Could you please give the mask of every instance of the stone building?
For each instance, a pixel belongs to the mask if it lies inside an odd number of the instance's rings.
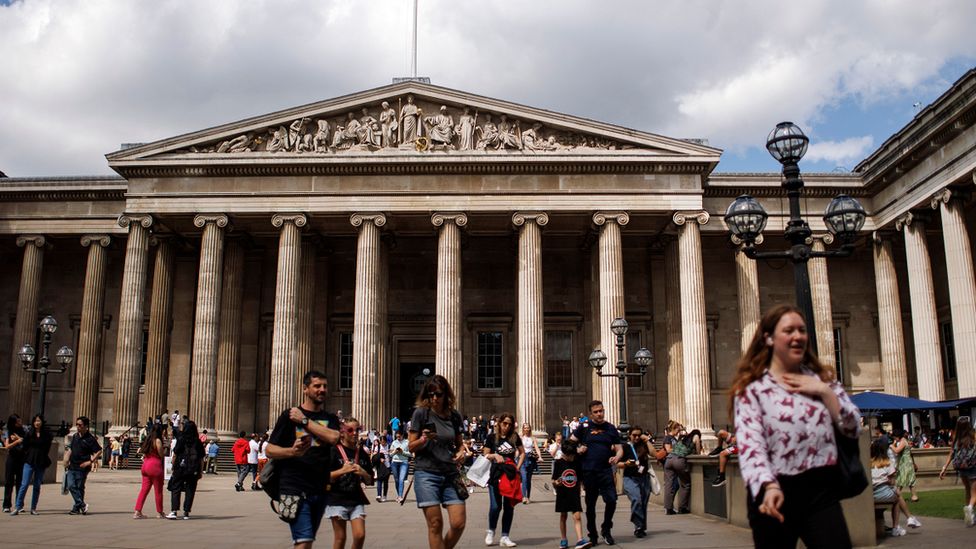
[[[610,322],[618,316],[628,319],[627,358],[644,345],[655,357],[646,377],[629,379],[630,420],[660,432],[669,417],[705,430],[728,425],[727,392],[735,362],[764,308],[793,300],[792,268],[784,261],[746,259],[730,241],[722,216],[734,197],[748,192],[771,213],[763,247],[778,247],[788,212],[779,174],[716,174],[722,151],[694,141],[661,136],[416,82],[404,82],[110,153],[106,159],[118,177],[0,178],[0,308],[8,320],[0,328],[0,403],[25,414],[37,400],[38,381],[22,370],[17,352],[24,341],[39,346],[37,321],[51,313],[62,323],[53,346],[73,346],[78,357],[67,373],[49,377],[48,418],[55,420],[85,414],[118,430],[174,408],[219,433],[266,428],[277,411],[296,401],[302,372],[315,367],[328,373],[331,404],[373,426],[409,411],[417,384],[434,371],[449,378],[467,415],[512,410],[522,420],[554,431],[563,415],[576,415],[592,397],[604,399],[612,422],[619,416],[618,382],[596,378],[586,356],[597,346],[615,358]],[[970,236],[976,215],[969,199],[976,168],[976,70],[969,72],[849,173],[806,174],[803,207],[815,231],[815,245],[832,246],[820,217],[829,199],[842,192],[858,198],[870,215],[852,258],[810,261],[820,352],[853,391],[881,390],[933,399],[976,395],[976,297]]]

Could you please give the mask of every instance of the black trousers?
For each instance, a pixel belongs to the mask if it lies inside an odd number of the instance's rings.
[[[171,491],[171,510],[175,512],[180,509],[181,494],[185,494],[185,498],[183,502],[183,511],[188,514],[191,510],[197,486],[198,480],[195,476],[182,480],[182,489]]]
[[[764,489],[753,499],[750,494],[747,498],[749,524],[752,530],[754,543],[757,549],[795,548],[798,540],[802,539],[807,549],[848,549],[852,547],[848,530],[836,491],[841,481],[836,466],[812,469],[794,476],[781,476],[777,479],[784,492],[784,502],[780,510],[785,519],[783,523],[758,511],[765,495]]]
[[[16,494],[22,482],[22,478],[24,463],[24,459],[17,457],[23,456],[23,452],[17,452],[12,456],[8,452],[8,457],[5,463],[5,482],[2,506],[5,509],[12,509],[15,502],[13,498]]]
[[[595,471],[583,471],[582,479],[585,490],[585,506],[586,526],[589,537],[597,538],[596,517],[596,505],[598,498],[602,496],[605,507],[604,519],[600,526],[599,533],[610,532],[613,526],[613,516],[616,508],[617,496],[613,470],[608,468]]]

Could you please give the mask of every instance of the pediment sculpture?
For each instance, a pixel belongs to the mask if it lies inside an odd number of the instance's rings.
[[[636,148],[632,144],[615,141],[604,137],[548,127],[541,122],[512,117],[504,113],[481,112],[472,106],[440,105],[430,102],[419,103],[412,94],[396,99],[396,108],[388,101],[382,101],[376,108],[362,107],[358,113],[348,112],[340,117],[326,115],[297,118],[289,123],[247,132],[225,139],[193,146],[176,152],[181,153],[253,153],[334,154],[388,150],[413,151],[473,152],[477,151],[539,153],[573,150],[618,150]]]

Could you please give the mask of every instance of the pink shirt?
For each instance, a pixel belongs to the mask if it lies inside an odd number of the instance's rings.
[[[740,457],[739,461],[744,481],[755,498],[763,484],[775,481],[779,475],[792,476],[811,469],[836,464],[837,456],[833,422],[825,405],[818,399],[804,395],[791,393],[777,383],[767,371],[762,377],[749,384],[742,393],[735,398],[735,425]],[[828,384],[837,396],[840,404],[840,415],[836,423],[840,432],[853,438],[858,435],[860,428],[860,413],[840,384],[835,381]],[[811,371],[804,369],[804,374],[815,375]]]

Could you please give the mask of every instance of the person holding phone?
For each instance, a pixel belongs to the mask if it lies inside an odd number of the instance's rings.
[[[464,458],[462,417],[455,409],[456,397],[446,378],[440,375],[435,375],[427,381],[417,398],[417,406],[410,423],[408,450],[415,456],[414,484],[418,508],[422,509],[427,526],[428,541],[430,549],[450,549],[456,546],[462,535],[466,522],[465,499],[468,495],[461,480],[458,466]],[[439,506],[446,508],[448,516],[448,530],[443,534],[443,516]]]
[[[402,503],[404,495],[404,488],[409,466],[409,460],[412,456],[409,450],[409,446],[408,441],[403,438],[403,434],[400,430],[396,430],[394,436],[395,438],[390,447],[391,463],[392,473],[397,494],[397,503]]]
[[[628,434],[628,441],[624,450],[624,461],[618,463],[618,467],[623,470],[623,487],[631,503],[631,514],[630,519],[635,528],[634,533],[635,537],[640,538],[646,537],[647,521],[647,507],[651,491],[649,458],[652,450],[649,438],[639,426],[632,426]]]

